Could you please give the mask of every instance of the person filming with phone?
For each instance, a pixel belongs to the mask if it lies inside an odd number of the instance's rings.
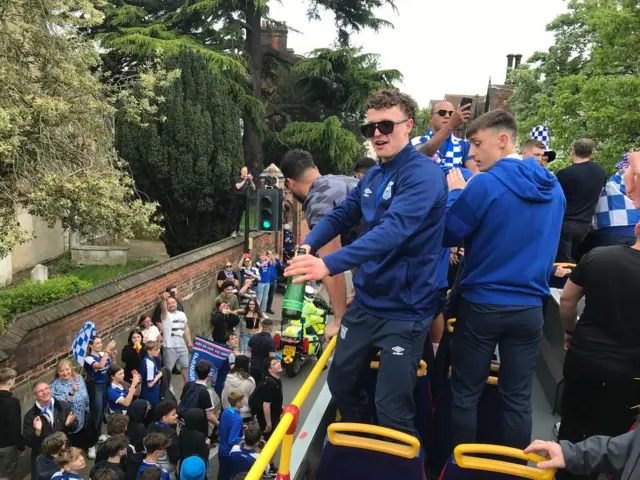
[[[454,132],[468,122],[471,117],[472,98],[463,98],[459,107],[455,108],[449,101],[442,101],[434,105],[430,117],[430,128],[423,137],[417,137],[412,142],[421,153],[433,158],[438,163],[452,167],[463,166],[471,171],[474,175],[479,172],[473,158],[469,156],[470,146],[468,141],[456,137]]]
[[[249,190],[256,190],[252,175],[249,172],[247,167],[242,167],[240,171],[240,176],[235,178],[233,192],[234,190],[234,207],[233,228],[232,237],[235,238],[240,228],[240,223],[246,208],[246,202],[247,204],[246,196],[250,193]]]

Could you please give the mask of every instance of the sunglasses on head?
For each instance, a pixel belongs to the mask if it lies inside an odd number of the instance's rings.
[[[405,123],[410,119],[403,119],[405,120],[397,121],[385,120],[378,122],[370,123],[363,125],[360,129],[363,136],[367,138],[371,138],[375,135],[376,129],[383,135],[387,135],[391,134],[394,130],[395,126],[401,124]]]
[[[454,111],[444,110],[439,110],[436,112],[440,117],[444,117],[448,114],[450,116],[452,116],[454,113]]]

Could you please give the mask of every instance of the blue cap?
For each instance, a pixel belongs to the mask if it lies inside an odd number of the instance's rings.
[[[200,457],[196,456],[191,456],[184,460],[181,465],[180,474],[180,480],[204,480],[206,473],[206,469],[204,461]]]

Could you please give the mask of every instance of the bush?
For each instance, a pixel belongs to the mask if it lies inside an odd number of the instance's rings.
[[[2,317],[7,318],[39,307],[86,289],[91,288],[91,283],[84,281],[72,276],[60,276],[48,280],[44,282],[40,282],[36,280],[27,280],[13,287],[0,292],[0,328],[3,322]]]

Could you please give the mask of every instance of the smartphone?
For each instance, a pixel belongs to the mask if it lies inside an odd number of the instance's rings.
[[[460,105],[461,107],[465,105],[470,105],[473,103],[473,99],[468,97],[463,97],[460,103]]]
[[[138,375],[139,375],[138,371],[136,370],[132,370],[132,376],[134,377]]]

